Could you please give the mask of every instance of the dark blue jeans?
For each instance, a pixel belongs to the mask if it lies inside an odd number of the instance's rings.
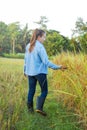
[[[46,98],[46,97],[48,93],[48,88],[47,79],[47,75],[45,74],[39,74],[35,76],[28,76],[28,83],[29,87],[28,96],[28,103],[32,103],[33,101],[34,93],[35,95],[37,81],[38,81],[41,89],[41,93],[40,97]]]

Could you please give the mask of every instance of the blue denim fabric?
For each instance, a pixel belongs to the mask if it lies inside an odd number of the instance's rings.
[[[39,74],[35,76],[28,76],[28,83],[29,87],[28,96],[28,103],[29,103],[33,102],[33,98],[36,90],[36,85],[38,80],[41,90],[41,94],[40,97],[46,98],[46,97],[48,93],[48,88],[47,79],[47,75],[45,74]]]
[[[43,73],[44,74],[48,74],[48,68],[54,69],[54,70],[62,68],[61,67],[61,65],[57,65],[49,61],[46,50],[45,49],[43,45],[43,44],[38,41],[36,41],[35,46],[32,52],[30,54],[29,50],[30,44],[27,45],[26,48],[25,56],[24,61],[24,74],[33,76]]]

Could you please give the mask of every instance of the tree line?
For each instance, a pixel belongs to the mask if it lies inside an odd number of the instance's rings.
[[[46,40],[44,44],[46,48],[47,52],[49,56],[55,55],[59,52],[65,51],[65,52],[69,51],[74,52],[79,52],[81,51],[87,53],[87,22],[84,22],[82,18],[78,18],[75,24],[75,29],[72,30],[72,35],[71,39],[60,34],[60,32],[55,30],[48,30],[47,27],[46,22],[47,24],[48,20],[45,16],[41,16],[39,21],[34,23],[39,25],[39,28],[44,29],[46,32]],[[7,25],[7,24],[1,21],[0,24],[0,54],[7,53],[24,53],[25,51],[26,44],[28,44],[30,40],[31,36],[33,30],[32,29],[28,29],[28,24],[26,24],[22,29],[19,22],[15,22]]]

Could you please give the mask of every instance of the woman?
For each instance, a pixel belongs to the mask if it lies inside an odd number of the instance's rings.
[[[36,112],[40,113],[41,115],[46,116],[47,114],[43,111],[43,107],[46,97],[48,93],[47,75],[48,71],[48,67],[54,69],[54,70],[59,69],[65,69],[67,68],[60,65],[59,66],[54,64],[48,60],[48,57],[45,49],[43,45],[43,43],[46,37],[46,33],[43,30],[39,29],[35,29],[31,38],[30,43],[26,46],[25,59],[24,71],[24,75],[27,75],[28,76],[28,80],[29,88],[27,104],[28,108],[29,111],[32,112],[34,111],[33,106],[33,99],[35,92],[36,88],[36,84],[38,80],[41,90],[41,95],[37,97],[37,103]]]

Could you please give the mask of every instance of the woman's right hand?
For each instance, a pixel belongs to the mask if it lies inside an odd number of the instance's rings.
[[[68,68],[65,66],[61,66],[61,68],[59,69],[64,70]]]

